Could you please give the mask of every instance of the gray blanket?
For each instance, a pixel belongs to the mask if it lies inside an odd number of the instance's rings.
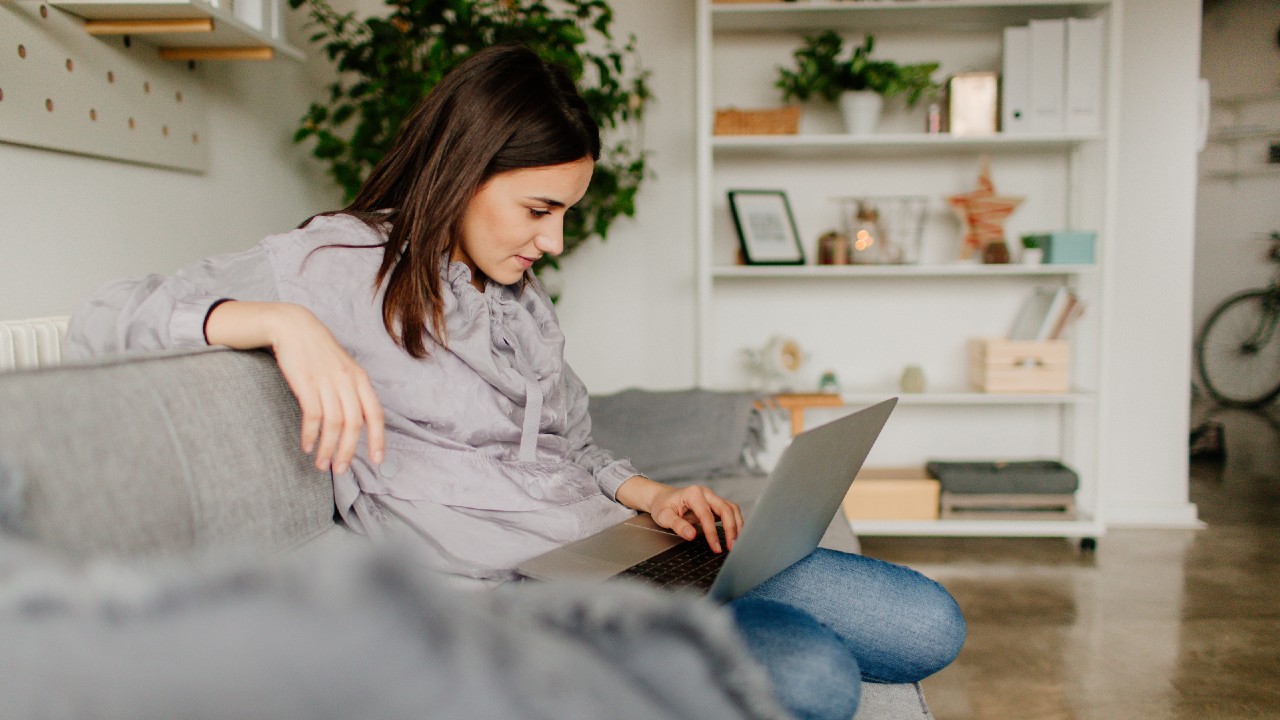
[[[624,584],[584,587],[524,584],[480,593],[460,591],[421,571],[410,550],[357,546],[266,561],[239,556],[157,568],[106,562],[79,569],[51,561],[26,544],[0,537],[0,708],[0,717],[149,718],[342,718],[781,718],[761,670],[749,661],[721,610],[699,599],[658,594]]]

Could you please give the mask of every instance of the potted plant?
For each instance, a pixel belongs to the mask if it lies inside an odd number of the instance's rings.
[[[868,134],[874,131],[881,112],[884,98],[905,94],[907,106],[913,107],[926,92],[938,88],[931,75],[940,67],[937,61],[903,66],[888,60],[874,60],[870,57],[876,43],[873,35],[867,35],[862,45],[854,48],[848,59],[841,59],[844,44],[840,34],[828,30],[818,35],[805,37],[802,46],[792,53],[796,63],[793,70],[779,66],[779,77],[776,86],[782,90],[784,100],[797,99],[803,101],[813,98],[839,103],[848,132],[852,134]]]
[[[1043,249],[1039,244],[1039,236],[1033,235],[1023,235],[1021,239],[1022,249],[1020,256],[1020,260],[1022,264],[1035,265],[1041,264],[1043,260]]]
[[[586,195],[565,218],[563,258],[593,234],[604,238],[612,222],[619,216],[634,216],[637,191],[648,170],[640,135],[640,120],[649,97],[648,72],[638,67],[633,35],[621,46],[615,43],[611,30],[613,11],[606,0],[563,0],[554,4],[505,0],[385,0],[383,14],[373,13],[359,19],[354,12],[339,12],[326,0],[287,0],[292,8],[306,7],[314,33],[311,38],[335,66],[339,78],[329,86],[329,98],[312,104],[295,135],[295,143],[314,139],[313,155],[324,162],[349,201],[354,197],[367,174],[387,151],[405,115],[451,68],[483,47],[505,42],[521,42],[570,71],[604,135],[602,151]],[[535,269],[545,264],[558,267],[554,258],[547,254]]]

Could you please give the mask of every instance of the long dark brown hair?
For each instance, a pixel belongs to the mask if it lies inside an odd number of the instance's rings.
[[[564,164],[588,157],[599,160],[600,132],[569,74],[523,45],[507,44],[484,49],[453,68],[414,108],[403,123],[391,150],[372,170],[353,202],[342,211],[378,229],[389,221],[391,228],[374,287],[388,279],[381,312],[387,332],[411,355],[420,359],[428,355],[424,337],[428,321],[435,337],[445,343],[441,272],[459,242],[463,215],[474,194],[495,174],[518,169]]]

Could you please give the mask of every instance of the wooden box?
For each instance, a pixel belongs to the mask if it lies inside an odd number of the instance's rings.
[[[1029,341],[1016,341],[999,338],[986,338],[973,340],[970,347],[970,381],[974,388],[981,391],[999,393],[1066,393],[1069,389],[1069,366],[1070,346],[1067,340]]]
[[[851,521],[864,520],[933,520],[939,517],[940,485],[936,479],[929,478],[924,468],[864,468],[857,476],[843,502],[844,515]]]
[[[776,108],[750,109],[724,108],[716,110],[713,134],[718,135],[778,135],[797,134],[799,128],[800,110],[799,106],[785,106]]]

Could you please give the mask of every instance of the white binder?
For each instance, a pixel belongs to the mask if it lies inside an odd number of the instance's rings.
[[[1073,134],[1089,134],[1101,132],[1101,123],[1103,72],[1104,32],[1103,18],[1069,18],[1066,22],[1065,132]]]
[[[1030,20],[1030,77],[1031,131],[1040,134],[1061,134],[1064,129],[1065,53],[1066,23],[1064,19]]]
[[[1030,105],[1030,32],[1027,26],[1004,27],[1002,53],[1001,104],[1001,132],[1015,134],[1031,132]]]

